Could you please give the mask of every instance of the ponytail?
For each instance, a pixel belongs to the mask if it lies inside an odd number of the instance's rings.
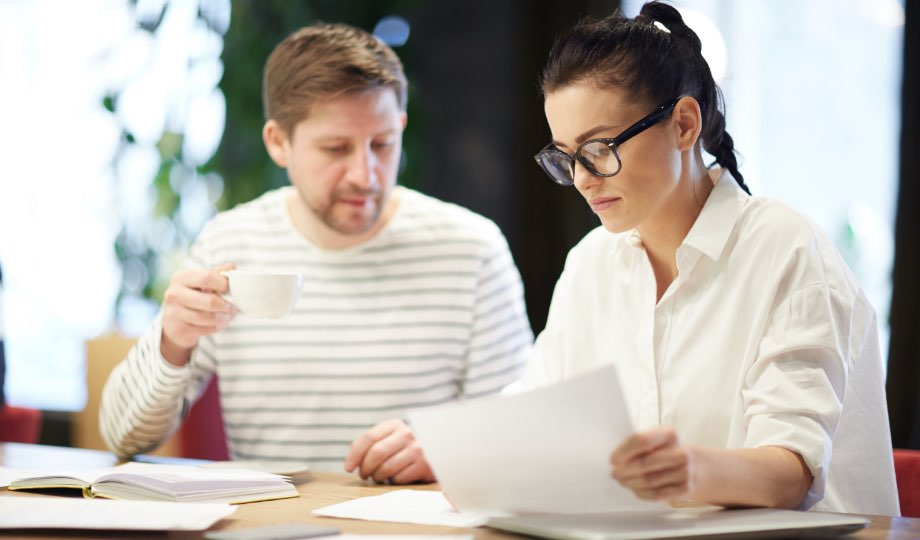
[[[715,158],[715,163],[729,170],[736,181],[745,192],[751,194],[739,170],[734,148],[734,141],[725,128],[724,101],[721,90],[715,82],[708,64],[702,54],[702,44],[697,34],[687,26],[679,12],[672,6],[653,0],[643,5],[637,20],[643,19],[661,24],[679,44],[689,52],[688,56],[691,61],[688,78],[697,79],[695,86],[698,91],[689,93],[700,103],[703,120],[701,136],[703,148]]]
[[[751,194],[750,190],[746,184],[742,175],[739,170],[734,148],[734,143],[733,139],[725,128],[726,122],[722,107],[723,102],[722,93],[719,87],[713,83],[711,95],[712,101],[708,101],[703,111],[703,126],[701,137],[704,149],[715,158],[715,163],[728,170],[739,185],[746,193]]]

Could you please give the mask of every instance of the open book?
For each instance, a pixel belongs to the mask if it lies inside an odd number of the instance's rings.
[[[243,503],[300,496],[288,477],[256,471],[237,469],[205,469],[185,466],[133,463],[118,466],[47,475],[24,477],[12,480],[9,485],[8,490],[67,489],[81,489],[85,497],[102,497],[112,499],[149,500],[182,502]]]

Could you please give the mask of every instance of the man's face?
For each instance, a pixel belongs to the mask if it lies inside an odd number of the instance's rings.
[[[322,230],[304,231],[309,236],[331,237],[358,236],[373,230],[386,206],[396,181],[401,151],[401,137],[407,117],[400,108],[394,91],[388,87],[344,95],[317,102],[311,107],[308,117],[295,126],[289,136],[270,120],[263,134],[270,154],[277,164],[287,169],[290,181],[298,191],[306,214],[298,221],[299,208],[293,209],[295,223],[307,223],[308,228],[318,228]]]

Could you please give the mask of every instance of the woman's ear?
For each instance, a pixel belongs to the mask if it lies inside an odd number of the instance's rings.
[[[695,98],[689,96],[685,96],[678,101],[672,114],[676,122],[677,128],[678,146],[681,151],[687,151],[694,147],[700,136],[702,125],[702,119],[701,110],[699,104]]]
[[[265,123],[262,132],[263,142],[270,157],[279,167],[286,168],[288,164],[287,161],[289,147],[288,136],[284,129],[275,120],[271,119]]]

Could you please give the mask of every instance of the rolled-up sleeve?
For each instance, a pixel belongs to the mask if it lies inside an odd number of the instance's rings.
[[[848,311],[837,308],[841,300],[836,292],[824,283],[795,291],[777,305],[769,319],[755,360],[746,375],[742,392],[747,427],[744,447],[778,446],[793,451],[800,455],[813,476],[813,482],[801,505],[801,509],[811,508],[823,498],[834,440],[842,409],[848,373],[848,322],[842,319]]]

